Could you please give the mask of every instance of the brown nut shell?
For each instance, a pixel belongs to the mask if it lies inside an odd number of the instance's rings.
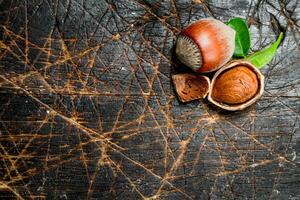
[[[182,30],[181,34],[178,37],[176,47],[176,54],[178,58],[181,62],[195,71],[203,73],[215,71],[221,67],[230,60],[234,52],[235,44],[235,31],[230,27],[226,25],[222,22],[218,20],[211,18],[206,18],[197,21],[189,25],[189,26]]]
[[[250,63],[246,61],[234,61],[223,67],[218,71],[217,71],[212,80],[211,84],[211,88],[210,92],[208,96],[208,100],[215,105],[223,109],[231,111],[241,110],[255,103],[257,99],[261,97],[264,89],[264,77],[258,69]]]
[[[172,76],[173,82],[175,86],[176,91],[178,95],[179,100],[182,102],[187,102],[198,99],[204,98],[207,96],[208,92],[210,89],[210,82],[209,78],[205,76],[192,74],[185,73],[183,74],[177,74]]]

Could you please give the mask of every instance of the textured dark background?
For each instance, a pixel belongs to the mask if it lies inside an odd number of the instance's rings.
[[[300,94],[300,2],[295,0],[241,0],[237,1],[227,0],[131,0],[0,0],[0,185],[0,199],[291,199],[300,199]],[[252,35],[252,52],[260,49],[275,40],[281,31],[285,32],[285,37],[274,60],[261,71],[266,77],[265,94],[256,104],[241,112],[229,113],[218,110],[202,100],[184,104],[178,102],[170,77],[177,71],[178,65],[172,54],[176,36],[185,25],[204,17],[212,17],[225,21],[233,17],[241,17],[247,21]]]

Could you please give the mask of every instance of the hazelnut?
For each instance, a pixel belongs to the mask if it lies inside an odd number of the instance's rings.
[[[231,58],[234,52],[235,44],[235,31],[231,28],[220,21],[215,19],[207,18],[196,21],[184,29],[178,37],[176,47],[176,53],[178,58],[181,62],[197,72],[209,72],[214,71],[218,69],[228,62]]]
[[[256,93],[258,89],[258,84],[257,75],[251,70],[247,67],[243,66],[237,66],[227,70],[220,74],[216,79],[214,86],[212,90],[212,98],[219,102],[229,104],[238,104],[243,103],[247,101],[253,97]]]
[[[236,110],[241,110],[251,105],[262,95],[264,88],[264,77],[258,69],[250,63],[246,61],[234,61],[223,67],[217,71],[212,80],[211,85],[211,89],[208,95],[208,100],[215,105],[224,109],[233,111]]]

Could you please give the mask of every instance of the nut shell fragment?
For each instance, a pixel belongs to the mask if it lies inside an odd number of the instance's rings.
[[[198,99],[205,98],[210,88],[210,81],[208,77],[200,75],[197,75],[185,73],[186,74],[177,74],[172,76],[173,82],[180,101],[183,102],[187,102]]]
[[[212,80],[211,85],[211,89],[208,96],[208,100],[215,105],[223,109],[231,111],[241,110],[255,103],[258,98],[260,98],[264,90],[264,77],[258,69],[250,63],[246,61],[234,61],[223,67],[218,71],[217,71]]]

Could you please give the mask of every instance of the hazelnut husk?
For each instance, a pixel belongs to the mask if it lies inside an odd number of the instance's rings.
[[[208,95],[208,100],[213,104],[223,109],[231,111],[241,110],[253,104],[257,99],[261,97],[264,89],[264,77],[258,69],[249,62],[245,61],[235,61],[228,64],[217,71],[213,78],[211,82],[211,87],[210,91]]]
[[[208,77],[200,75],[184,73],[185,74],[177,74],[172,76],[173,82],[175,86],[176,91],[178,95],[179,100],[182,102],[188,102],[193,100],[205,98],[207,95],[210,88],[210,81]]]

